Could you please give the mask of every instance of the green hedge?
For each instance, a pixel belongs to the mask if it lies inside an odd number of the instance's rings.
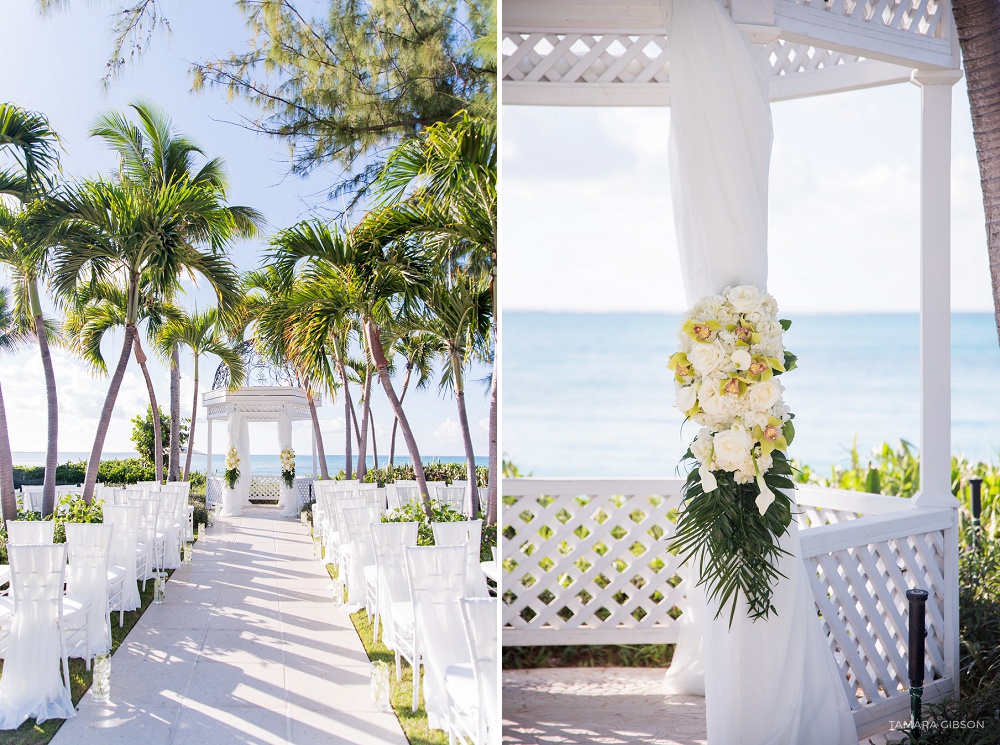
[[[98,472],[98,482],[110,484],[132,484],[142,481],[155,481],[155,468],[138,458],[101,460]],[[85,479],[87,463],[82,461],[59,464],[56,470],[56,485],[81,485]],[[15,490],[24,485],[42,485],[44,480],[44,466],[13,466]],[[200,472],[190,473],[192,488],[205,486],[205,475]]]
[[[444,481],[450,484],[454,481],[464,481],[467,477],[467,467],[465,463],[443,463],[438,460],[424,464],[425,480],[430,481]],[[401,465],[367,470],[364,483],[377,483],[383,486],[387,483],[391,483],[397,480],[415,480],[416,476],[412,464]],[[478,486],[485,487],[488,482],[488,468],[484,466],[477,466],[477,478]],[[334,480],[343,480],[346,473],[342,470],[334,476]]]

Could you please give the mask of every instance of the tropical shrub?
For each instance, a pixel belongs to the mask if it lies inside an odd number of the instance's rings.
[[[152,406],[148,405],[145,414],[136,415],[131,421],[133,425],[131,440],[142,461],[151,467],[154,463],[154,424]],[[163,455],[163,465],[165,472],[168,468],[170,451],[169,444],[171,417],[159,410],[161,429],[161,448]],[[182,419],[180,426],[180,445],[185,445],[188,440],[190,419]]]
[[[54,525],[54,543],[65,543],[66,539],[65,523],[103,523],[103,500],[95,500],[89,505],[83,500],[81,495],[68,495],[60,499],[53,517]],[[0,526],[0,565],[9,563],[7,551],[7,540],[6,523]],[[43,519],[40,512],[19,510],[17,516],[17,520],[30,521],[39,521]]]
[[[382,517],[382,522],[418,522],[418,546],[434,546],[432,522],[454,522],[463,521],[467,519],[463,514],[449,505],[432,499],[430,502],[432,517],[428,518],[424,510],[423,505],[416,501],[412,501]],[[483,561],[493,558],[491,549],[496,546],[496,526],[488,526],[483,524],[480,552]]]
[[[467,476],[465,463],[444,463],[436,461],[424,465],[426,481],[445,481],[449,484],[455,481],[464,481]],[[364,479],[364,483],[377,483],[383,486],[388,483],[392,483],[398,480],[414,480],[416,476],[412,465],[405,464],[394,466],[368,470]],[[477,485],[484,488],[488,482],[488,467],[477,466]],[[334,478],[338,480],[343,480],[345,475],[342,469]]]

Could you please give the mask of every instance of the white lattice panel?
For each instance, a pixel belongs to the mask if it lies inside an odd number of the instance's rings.
[[[206,504],[210,506],[216,504],[222,504],[225,487],[224,480],[220,477],[209,477],[206,481]]]
[[[252,500],[279,500],[281,496],[281,484],[280,477],[272,476],[252,476],[249,491],[249,498]]]
[[[930,684],[946,677],[945,648],[945,531],[940,530],[848,548],[806,559],[815,600],[822,617],[824,631],[842,673],[841,678],[855,709],[908,692],[906,590],[916,587],[927,589],[930,595],[926,605],[927,638],[925,683]]]
[[[684,608],[684,588],[676,574],[679,559],[665,550],[674,526],[668,514],[679,505],[679,497],[628,497],[563,495],[552,497],[526,497],[505,508],[505,604],[503,612],[505,643],[539,644],[622,643],[641,641],[670,641],[676,638],[674,619]]]
[[[314,497],[312,488],[313,478],[305,477],[297,477],[295,480],[295,488],[301,505],[309,504],[314,501]]]
[[[795,0],[796,4],[818,12],[881,28],[932,38],[946,38],[946,23],[942,23],[947,7],[945,3],[934,0]]]

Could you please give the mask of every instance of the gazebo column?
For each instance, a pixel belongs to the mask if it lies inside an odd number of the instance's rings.
[[[920,506],[957,506],[957,501],[951,493],[950,247],[951,215],[950,204],[952,87],[963,75],[957,70],[916,70],[911,78],[921,89],[920,260],[920,392],[921,411],[920,432],[920,492],[915,500]]]
[[[209,416],[207,419],[207,446],[206,455],[207,459],[206,472],[206,478],[211,477],[213,472],[212,469],[212,459],[213,455],[212,442],[212,429],[213,421]],[[190,448],[193,445],[189,445]]]

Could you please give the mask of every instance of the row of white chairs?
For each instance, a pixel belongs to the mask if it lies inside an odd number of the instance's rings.
[[[483,745],[496,733],[496,600],[490,598],[480,558],[481,520],[433,523],[435,547],[417,547],[417,522],[381,523],[386,508],[379,490],[367,484],[357,489],[344,486],[319,490],[314,508],[314,531],[322,538],[326,556],[345,579],[348,612],[364,607],[372,619],[375,639],[382,630],[382,639],[395,655],[397,680],[401,677],[401,659],[414,669],[412,696],[414,711],[418,707],[420,688],[420,666],[425,668],[424,696],[431,725]],[[394,484],[397,495],[417,499],[416,486]],[[467,645],[455,645],[453,639],[465,629]],[[484,615],[492,619],[487,623],[467,623]],[[467,493],[461,484],[455,489]]]
[[[337,481],[322,480],[314,482],[314,494],[318,503],[321,495],[330,494],[359,497],[362,492],[374,491],[383,497],[384,504],[390,511],[395,510],[412,501],[418,500],[420,495],[418,484],[415,480],[401,480],[387,484],[383,489],[377,485],[344,480]],[[454,481],[450,485],[442,481],[427,482],[428,492],[432,499],[450,506],[457,511],[470,516],[484,511],[485,506],[483,502],[486,490],[476,486],[471,512],[468,503],[469,487],[467,481]]]

